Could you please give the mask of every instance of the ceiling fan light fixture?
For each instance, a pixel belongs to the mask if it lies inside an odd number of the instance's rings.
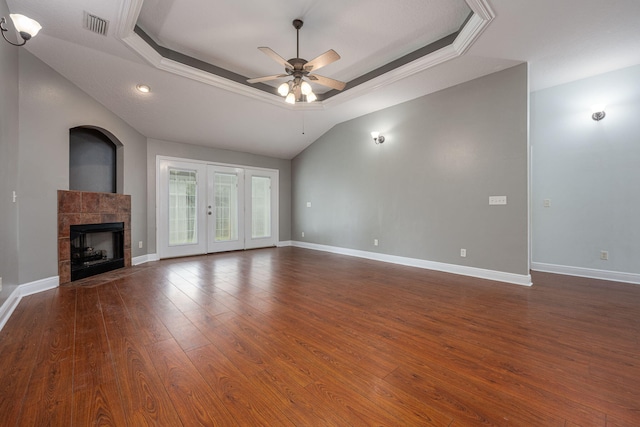
[[[346,83],[336,80],[315,74],[315,71],[340,59],[340,56],[332,49],[314,58],[310,61],[300,58],[299,51],[299,31],[303,25],[303,21],[299,19],[295,19],[292,24],[296,30],[296,57],[287,60],[268,47],[259,47],[258,49],[285,68],[285,74],[279,74],[247,79],[247,82],[251,84],[264,82],[287,77],[294,79],[281,84],[277,87],[277,93],[285,98],[286,103],[294,104],[298,101],[302,101],[302,96],[306,97],[306,102],[313,102],[318,98],[313,92],[311,84],[303,78],[307,78],[320,85],[329,87],[336,90],[342,90],[346,87]],[[310,74],[313,70],[314,74]]]
[[[289,82],[286,82],[279,85],[278,90],[277,88],[279,94],[284,97],[285,95],[286,97],[290,90],[290,87]]]
[[[295,96],[293,92],[289,92],[286,97],[285,102],[289,103],[290,104],[295,104],[296,101]]]
[[[310,84],[308,82],[304,81],[303,81],[300,88],[303,95],[309,95],[311,92],[312,94],[312,88]]]

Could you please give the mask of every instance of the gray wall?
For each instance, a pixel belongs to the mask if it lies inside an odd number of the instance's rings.
[[[20,66],[19,153],[18,211],[19,215],[19,284],[58,275],[57,262],[57,189],[69,189],[69,129],[78,126],[93,126],[108,130],[123,144],[124,172],[123,193],[132,195],[132,242],[146,241],[146,138],[26,50],[19,49]],[[133,244],[132,256],[145,255],[147,251]]]
[[[18,284],[19,271],[18,266],[18,205],[12,201],[12,192],[18,189],[18,145],[19,141],[18,130],[19,119],[18,114],[19,103],[18,92],[18,50],[2,40],[0,44],[0,175],[0,276],[3,282],[3,288],[0,294],[0,305],[4,302]],[[9,12],[5,0],[0,0],[0,16],[8,16]],[[8,38],[14,34],[8,34]]]
[[[533,93],[531,97],[532,193],[533,262],[628,273],[640,273],[640,65]],[[600,102],[608,104],[605,118],[599,122],[592,121],[590,106]],[[600,250],[609,251],[609,261],[600,260]],[[551,199],[551,207],[543,208],[543,199]]]
[[[294,240],[519,274],[529,274],[528,199],[528,100],[527,65],[523,64],[509,69],[343,123],[335,127],[293,159],[292,233]],[[490,195],[507,195],[507,206],[488,206]],[[375,145],[370,136],[371,130],[379,130],[387,139],[383,145]],[[467,258],[460,258],[460,248],[467,248]],[[379,246],[373,246],[374,237],[379,239]]]
[[[148,226],[147,239],[149,243],[149,253],[157,253],[156,240],[156,159],[157,155],[212,162],[275,169],[279,170],[279,241],[287,241],[291,239],[291,161],[269,157],[233,151],[168,141],[149,139],[147,146],[147,168],[148,218],[147,222]]]

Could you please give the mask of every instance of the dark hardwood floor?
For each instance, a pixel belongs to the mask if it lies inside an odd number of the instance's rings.
[[[0,334],[0,426],[215,426],[423,426],[515,425],[520,426],[640,426],[640,286],[540,273],[534,273],[534,286],[529,288],[295,248],[275,248],[162,261],[121,270],[23,298]]]

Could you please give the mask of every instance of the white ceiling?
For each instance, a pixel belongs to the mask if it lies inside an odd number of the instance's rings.
[[[28,50],[149,138],[203,145],[290,159],[338,123],[521,63],[530,62],[530,90],[537,90],[640,63],[640,25],[640,0],[456,0],[401,0],[391,3],[385,0],[243,0],[67,0],[63,1],[7,0],[11,13],[22,13],[39,21],[44,29],[26,46]],[[300,56],[309,59],[334,48],[343,58],[321,70],[320,75],[348,81],[430,43],[458,28],[471,9],[475,11],[486,2],[493,19],[485,19],[478,39],[443,62],[431,61],[428,66],[407,66],[403,72],[394,71],[315,105],[288,106],[278,97],[198,71],[193,73],[169,61],[145,53],[149,47],[132,31],[136,21],[158,44],[248,77],[281,73],[281,67],[258,50],[257,46],[268,46],[287,59],[295,56],[295,31],[290,22],[297,17],[306,21],[300,32]],[[107,37],[83,29],[84,10],[110,21]],[[153,92],[143,96],[134,89],[137,83],[148,83]]]

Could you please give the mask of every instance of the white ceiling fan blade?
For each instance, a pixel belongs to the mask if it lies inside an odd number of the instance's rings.
[[[338,53],[331,49],[326,52],[308,62],[304,66],[304,70],[309,72],[314,71],[332,63],[340,59],[340,57]]]
[[[280,74],[276,75],[273,75],[260,77],[249,79],[248,78],[247,82],[252,84],[255,83],[263,82],[273,80],[280,78],[286,77],[290,76],[287,74]]]
[[[311,74],[306,77],[310,80],[320,84],[340,91],[344,89],[347,83],[319,75],[311,75]]]
[[[293,65],[292,65],[286,60],[276,53],[276,52],[271,49],[267,47],[259,47],[258,49],[260,50],[275,61],[282,65],[287,69],[294,69]]]

